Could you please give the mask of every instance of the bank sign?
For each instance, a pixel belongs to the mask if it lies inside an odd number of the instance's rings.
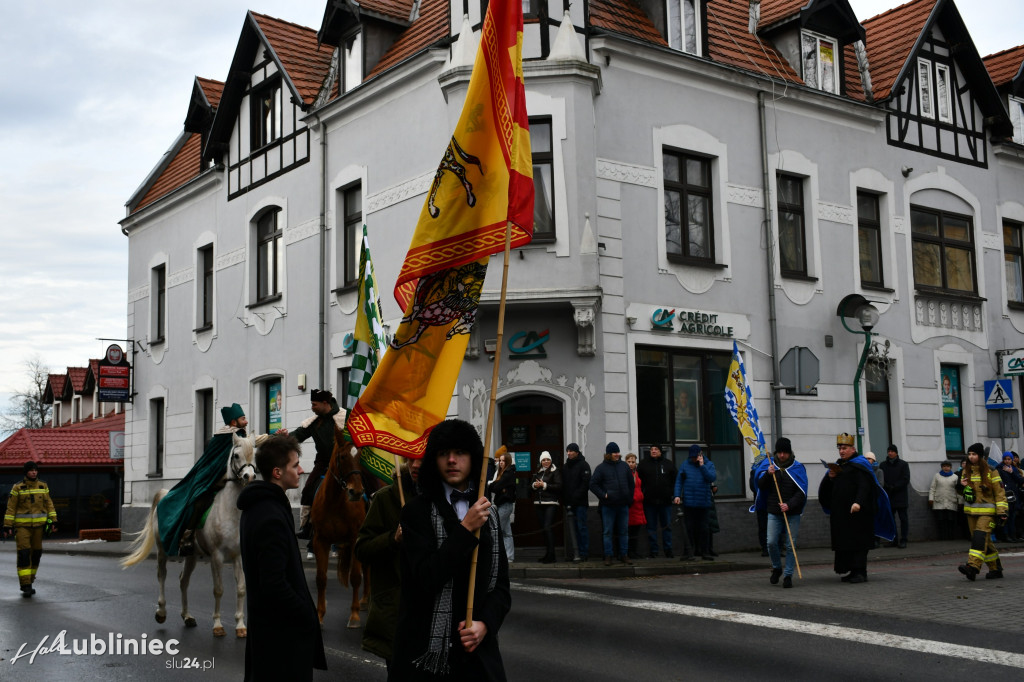
[[[1024,376],[1024,348],[1010,352],[1003,356],[1004,369],[1003,374],[1006,376]]]
[[[638,304],[631,304],[626,312],[633,330],[647,329],[660,332],[672,332],[685,335],[724,338],[746,339],[749,335],[750,327],[748,319],[743,315],[700,309],[666,306]]]

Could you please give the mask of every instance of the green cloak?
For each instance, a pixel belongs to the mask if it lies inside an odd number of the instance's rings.
[[[199,460],[182,480],[174,486],[160,502],[157,507],[158,525],[162,545],[169,556],[177,556],[179,542],[191,516],[193,504],[197,498],[210,489],[225,475],[228,460],[233,447],[233,432],[217,433],[211,438]],[[244,431],[238,430],[239,435],[244,435]]]

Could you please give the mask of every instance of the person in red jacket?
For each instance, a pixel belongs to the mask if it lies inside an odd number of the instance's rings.
[[[643,503],[644,498],[641,486],[641,482],[637,470],[637,454],[630,453],[625,456],[634,480],[634,489],[633,500],[629,507],[628,530],[628,545],[627,556],[631,559],[638,559],[637,544],[641,529],[646,527],[647,523]]]

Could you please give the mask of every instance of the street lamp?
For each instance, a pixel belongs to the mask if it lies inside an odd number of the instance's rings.
[[[855,407],[855,417],[857,445],[857,452],[863,455],[862,444],[862,436],[860,394],[860,382],[864,366],[870,351],[872,332],[880,317],[878,310],[860,294],[849,294],[840,301],[837,312],[845,329],[853,334],[863,334],[865,338],[864,349],[861,355],[853,383]],[[847,318],[855,318],[861,328],[861,332],[851,328],[847,323]]]

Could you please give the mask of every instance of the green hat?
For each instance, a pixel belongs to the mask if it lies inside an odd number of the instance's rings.
[[[245,416],[242,408],[238,403],[234,403],[229,407],[222,407],[221,412],[224,422],[227,425],[234,420]]]

